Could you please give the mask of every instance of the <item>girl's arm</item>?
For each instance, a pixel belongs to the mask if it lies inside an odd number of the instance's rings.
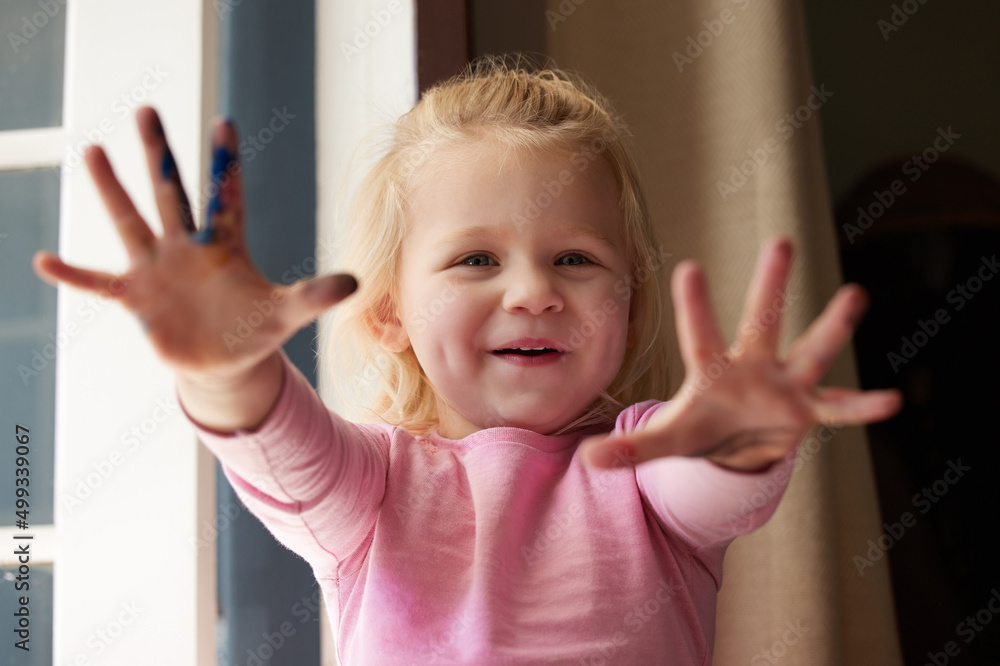
[[[221,460],[223,470],[242,502],[282,543],[306,559],[320,573],[341,575],[356,571],[364,554],[363,546],[375,525],[384,497],[393,428],[382,424],[360,424],[347,421],[327,408],[303,374],[293,365],[282,351],[275,356],[283,367],[284,381],[274,406],[264,420],[251,430],[224,432],[208,429],[192,418],[199,440]],[[185,401],[180,404],[190,418]]]
[[[216,380],[178,375],[176,381],[178,397],[188,416],[196,422],[213,430],[227,432],[255,430],[265,419],[274,407],[284,382],[284,371],[280,356],[275,352],[259,364],[249,369],[241,376],[225,379]]]
[[[680,391],[636,432],[600,437],[584,443],[583,461],[598,467],[613,467],[621,461],[631,465],[667,456],[703,457],[720,467],[735,472],[763,473],[771,465],[789,456],[811,427],[817,424],[863,425],[888,418],[899,410],[902,396],[898,390],[861,391],[842,388],[817,386],[844,345],[848,343],[868,302],[863,289],[857,285],[844,285],[805,333],[793,343],[785,359],[778,359],[777,351],[788,277],[791,269],[792,243],[779,237],[769,242],[763,251],[747,299],[736,343],[726,348],[711,307],[705,278],[694,262],[682,262],[673,273],[672,290],[677,312],[677,329],[686,375]]]
[[[249,430],[262,422],[274,405],[283,383],[282,367],[276,354],[284,342],[318,315],[352,293],[358,285],[351,275],[329,275],[286,286],[269,283],[253,265],[245,245],[242,168],[237,160],[238,140],[233,125],[219,120],[212,132],[213,152],[212,178],[217,194],[209,204],[208,220],[198,231],[160,120],[154,110],[145,106],[137,111],[136,117],[163,229],[162,237],[155,236],[119,182],[102,148],[91,146],[84,155],[87,167],[130,258],[130,269],[121,276],[70,266],[48,252],[36,253],[33,263],[37,274],[52,284],[64,283],[117,300],[140,320],[150,341],[161,360],[176,373],[179,395],[192,418],[205,426],[222,431]],[[247,320],[261,323],[248,328]]]
[[[130,268],[121,276],[70,266],[49,253],[39,252],[33,261],[36,272],[52,284],[62,283],[113,298],[138,318],[160,359],[175,372],[179,400],[204,442],[218,456],[241,497],[280,539],[314,563],[332,560],[331,567],[354,553],[374,524],[382,501],[387,462],[387,437],[351,423],[326,409],[316,392],[280,351],[282,344],[324,310],[351,294],[358,285],[350,275],[330,275],[286,286],[269,283],[253,265],[245,245],[242,170],[236,159],[238,140],[233,125],[219,121],[213,129],[213,182],[219,194],[209,203],[209,219],[198,230],[157,113],[145,106],[135,114],[164,233],[157,237],[136,210],[100,147],[90,147],[84,155],[89,171],[129,256]]]
[[[637,486],[645,502],[664,529],[701,553],[720,553],[736,537],[751,532],[764,524],[772,515],[785,492],[793,470],[800,465],[794,448],[783,458],[757,471],[735,471],[703,457],[673,455],[661,457],[636,465],[634,471]],[[651,420],[671,403],[649,400],[632,405],[620,414],[613,434],[628,438],[647,429]],[[622,457],[615,466],[634,465]]]

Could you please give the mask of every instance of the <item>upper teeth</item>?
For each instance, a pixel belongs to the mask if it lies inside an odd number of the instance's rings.
[[[540,347],[538,348],[518,348],[516,349],[525,350],[541,350],[548,349],[545,347]]]

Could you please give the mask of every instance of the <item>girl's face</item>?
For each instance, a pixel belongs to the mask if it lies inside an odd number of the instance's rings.
[[[440,405],[439,435],[455,440],[487,427],[512,426],[549,435],[580,416],[617,375],[625,353],[629,318],[628,269],[614,182],[603,160],[581,158],[581,153],[518,153],[503,161],[498,148],[484,144],[476,159],[457,159],[453,153],[439,158],[412,195],[408,231],[400,257],[401,328],[393,329],[397,348],[409,343],[431,382],[448,402]],[[497,350],[534,347],[555,349],[535,356]]]

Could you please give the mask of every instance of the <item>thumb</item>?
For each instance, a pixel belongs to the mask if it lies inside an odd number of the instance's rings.
[[[282,313],[286,322],[297,330],[306,326],[325,310],[335,305],[356,291],[358,284],[356,279],[348,274],[333,274],[300,281],[291,286],[287,292],[287,297]]]
[[[633,442],[628,438],[609,434],[585,439],[580,444],[582,462],[586,465],[595,468],[611,468],[634,467],[639,461],[634,451]]]

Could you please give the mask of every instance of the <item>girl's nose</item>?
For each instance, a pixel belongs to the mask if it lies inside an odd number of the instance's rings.
[[[563,309],[564,302],[554,276],[543,268],[520,265],[509,269],[509,278],[504,295],[503,304],[507,311],[526,310],[532,314],[537,315],[547,311],[558,312]]]

